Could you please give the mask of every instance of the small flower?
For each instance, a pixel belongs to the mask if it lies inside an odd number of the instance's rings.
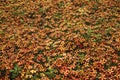
[[[34,73],[36,73],[36,70],[31,70],[30,72],[33,74]]]

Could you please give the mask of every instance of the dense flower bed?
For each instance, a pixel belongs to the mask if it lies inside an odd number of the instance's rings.
[[[0,3],[0,79],[3,80],[60,80],[120,80],[120,14],[120,0],[1,0]]]

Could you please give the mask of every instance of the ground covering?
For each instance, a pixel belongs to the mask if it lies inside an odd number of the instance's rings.
[[[0,0],[0,79],[3,80],[120,80],[120,14],[120,0]]]

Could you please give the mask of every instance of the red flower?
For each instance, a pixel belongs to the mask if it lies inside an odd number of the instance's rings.
[[[82,43],[80,43],[76,45],[81,49],[85,48],[84,47]]]
[[[42,59],[42,55],[38,55],[37,57],[37,61],[40,61]]]

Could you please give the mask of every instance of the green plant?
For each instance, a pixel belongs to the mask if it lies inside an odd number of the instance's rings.
[[[78,56],[79,56],[79,60],[78,60],[75,68],[73,69],[78,70],[82,70],[83,62],[83,61],[85,57],[86,53],[82,52],[80,52]]]
[[[107,28],[105,31],[105,35],[107,36],[111,36],[111,32],[114,30],[111,28]]]
[[[64,56],[60,55],[56,55],[55,57],[54,55],[54,60],[56,60],[58,58],[62,58]]]
[[[64,6],[64,2],[62,0],[61,2],[57,4],[59,8],[63,7]]]
[[[37,51],[37,55],[36,53],[33,60],[38,63],[39,63],[37,60],[37,58],[39,55],[40,54],[44,53],[43,52],[43,50],[38,49]],[[41,61],[41,63],[42,63],[42,62]]]
[[[88,28],[87,31],[88,34],[92,34],[93,30],[90,28]]]
[[[112,62],[108,61],[110,62],[106,62],[108,63],[104,64],[104,68],[107,69],[108,69],[113,66],[118,66],[118,63]]]
[[[4,13],[2,12],[4,11],[0,11],[0,14]]]
[[[4,35],[4,31],[0,31],[0,35]]]
[[[20,23],[22,23],[23,25],[24,21],[23,19],[22,19],[20,19]]]
[[[80,52],[82,53],[79,53],[80,61],[82,61],[85,57],[86,54],[84,52]]]
[[[25,14],[25,10],[22,11],[21,12],[20,10],[19,15],[24,16]]]
[[[35,12],[29,12],[27,16],[27,17],[32,19],[36,18]]]
[[[52,29],[54,27],[47,25],[43,26],[46,28]]]
[[[96,10],[98,10],[98,6],[97,5],[93,5],[92,10],[98,11]]]
[[[57,11],[54,15],[55,18],[60,19],[61,19],[62,15],[62,13],[58,12]]]
[[[120,28],[120,24],[118,23],[116,23],[115,26],[115,28]]]
[[[51,79],[55,77],[56,75],[55,74],[56,70],[53,68],[49,68],[46,70],[47,71],[43,73],[46,75]]]
[[[13,69],[11,70],[10,71],[10,79],[13,79],[17,77],[17,75],[18,77],[21,71],[21,67],[19,66],[17,65],[19,64],[15,64]]]
[[[38,12],[41,13],[45,12],[43,11],[45,10],[41,7],[42,8],[39,8]]]
[[[85,34],[81,35],[84,37],[88,39],[92,37],[93,30],[90,28],[88,28]]]
[[[96,39],[94,39],[94,42],[100,42],[102,38],[101,37],[102,35],[98,33],[99,34],[92,34],[94,35]]]
[[[6,18],[5,17],[1,17],[0,19],[0,23],[2,23],[6,21]]]
[[[6,75],[6,69],[2,69],[4,70],[0,70],[0,77],[2,77]]]
[[[105,19],[106,18],[100,18],[96,21],[95,25],[98,25],[103,23]]]
[[[118,56],[120,56],[120,51],[117,52]]]
[[[87,25],[91,25],[91,23],[87,21],[84,23]]]

